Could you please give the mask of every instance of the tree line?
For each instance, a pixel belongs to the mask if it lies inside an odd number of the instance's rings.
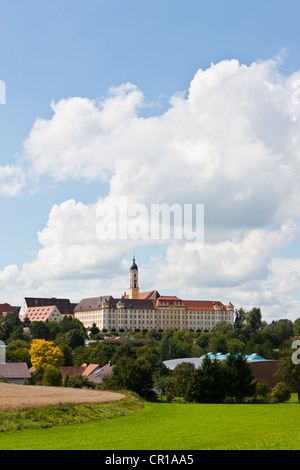
[[[284,319],[267,323],[262,321],[260,308],[254,308],[247,313],[242,309],[236,310],[234,326],[220,323],[214,327],[212,331],[170,330],[164,332],[151,330],[125,332],[121,334],[123,340],[121,345],[113,345],[103,341],[105,335],[94,324],[88,333],[80,321],[71,317],[65,317],[59,322],[35,322],[24,324],[19,318],[17,313],[8,313],[5,318],[0,318],[0,339],[6,343],[6,362],[26,362],[30,368],[33,364],[32,348],[35,340],[42,340],[52,344],[59,356],[58,362],[39,367],[32,379],[37,383],[48,383],[52,381],[49,367],[81,365],[86,362],[103,365],[111,361],[114,366],[113,373],[110,377],[105,378],[102,387],[108,389],[129,389],[145,396],[153,395],[153,389],[161,390],[170,397],[174,395],[184,397],[187,401],[196,400],[196,392],[191,390],[180,391],[177,371],[170,372],[162,362],[171,359],[201,357],[209,352],[227,354],[231,357],[242,357],[247,354],[257,353],[267,359],[279,359],[287,357],[286,364],[290,366],[291,346],[292,338],[300,334],[300,318],[294,322]],[[213,389],[203,380],[217,380],[229,366],[226,361],[227,366],[222,366],[218,373],[218,364],[209,364],[202,371],[190,370],[189,381],[185,376],[184,381],[185,387],[192,380],[193,388],[199,391],[204,387],[208,390]],[[300,374],[288,370],[287,365],[281,372],[286,382],[294,390],[298,391],[297,381],[291,379],[299,376],[299,396],[300,394]],[[131,338],[148,340],[145,346],[134,349]],[[219,384],[230,383],[223,378]],[[226,390],[225,397],[231,397],[230,393]],[[48,379],[44,378],[48,366]],[[193,370],[193,365],[189,363],[189,367]],[[82,386],[79,380],[76,386]],[[58,377],[55,383],[60,384]],[[235,400],[240,399],[235,394]]]

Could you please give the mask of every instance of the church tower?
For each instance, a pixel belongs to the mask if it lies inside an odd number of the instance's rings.
[[[130,268],[130,282],[129,295],[129,299],[139,299],[139,295],[138,278],[138,267],[135,261],[135,256],[133,256],[133,260],[132,264]]]

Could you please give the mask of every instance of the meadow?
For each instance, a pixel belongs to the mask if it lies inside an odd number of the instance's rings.
[[[91,421],[84,423],[52,427],[48,429],[32,429],[0,433],[0,450],[25,450],[29,449],[44,450],[226,450],[300,450],[300,404],[294,399],[287,403],[275,404],[188,404],[181,403],[146,402],[141,410],[133,413],[110,419]]]

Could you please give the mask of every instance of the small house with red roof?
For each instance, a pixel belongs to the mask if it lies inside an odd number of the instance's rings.
[[[27,318],[30,322],[39,321],[45,322],[48,321],[54,321],[58,322],[62,320],[63,317],[58,309],[55,305],[50,306],[30,307],[25,312],[25,313],[21,319],[23,321]]]

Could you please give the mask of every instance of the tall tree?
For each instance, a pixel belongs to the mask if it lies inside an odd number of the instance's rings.
[[[187,390],[188,384],[194,371],[195,371],[195,365],[192,363],[186,362],[182,362],[184,363],[179,363],[174,369],[172,376],[173,387],[175,395],[180,396],[184,396]]]
[[[116,390],[126,389],[137,393],[142,396],[147,396],[153,387],[153,378],[151,368],[148,363],[140,359],[136,359],[129,357],[125,357],[120,359],[114,367],[111,379],[108,385]]]
[[[220,360],[212,360],[206,357],[200,367],[194,371],[189,382],[185,396],[185,401],[189,402],[206,403],[221,403],[224,399],[225,395],[223,373]]]
[[[248,312],[246,318],[247,326],[251,327],[252,331],[258,330],[261,326],[262,318],[261,309],[259,308],[254,307],[251,311]]]
[[[226,391],[227,396],[231,397],[232,402],[236,401],[240,402],[248,396],[253,396],[255,392],[256,383],[254,382],[254,378],[250,367],[246,358],[239,354],[235,356],[231,355],[227,357],[225,361],[221,364],[224,372],[224,383]]]

